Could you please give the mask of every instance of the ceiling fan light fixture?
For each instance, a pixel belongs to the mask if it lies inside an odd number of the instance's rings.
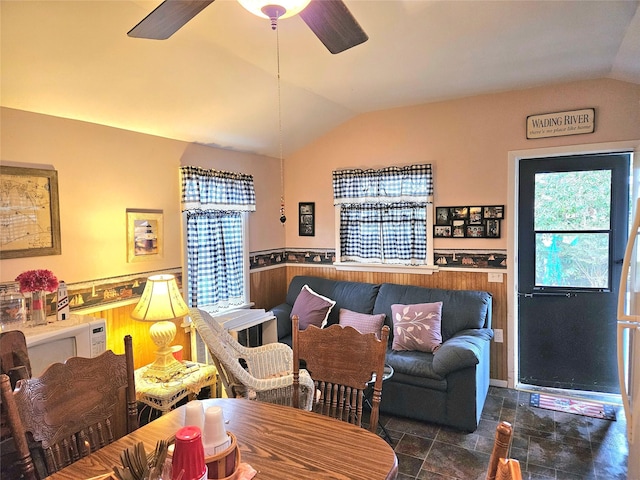
[[[270,19],[273,11],[279,12],[283,11],[284,12],[275,18],[281,19],[288,18],[299,13],[309,4],[311,0],[279,0],[275,1],[271,0],[237,0],[241,5],[250,12],[260,17]]]

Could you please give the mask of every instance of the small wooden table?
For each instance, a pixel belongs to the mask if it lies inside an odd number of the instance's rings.
[[[205,409],[209,406],[216,405],[222,407],[228,430],[236,436],[240,448],[242,461],[249,464],[257,471],[256,480],[346,479],[353,480],[369,480],[396,479],[398,466],[396,455],[390,446],[380,437],[362,428],[324,416],[290,407],[259,402],[243,399],[209,399],[203,401]],[[158,439],[170,437],[182,426],[185,406],[181,406],[126,436],[48,477],[52,480],[76,480],[109,473],[115,465],[120,465],[120,453],[127,447],[143,440],[147,453],[153,450]]]
[[[160,411],[164,414],[171,410],[178,402],[189,395],[194,396],[198,394],[203,387],[210,385],[215,385],[217,372],[215,366],[192,362],[185,362],[185,370],[167,382],[162,382],[145,378],[144,375],[147,367],[141,367],[135,371],[135,379],[137,400],[151,407]]]

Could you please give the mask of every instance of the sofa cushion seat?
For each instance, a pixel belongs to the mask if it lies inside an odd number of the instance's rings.
[[[402,373],[396,373],[394,370],[394,375],[388,381],[383,384],[383,399],[385,390],[389,388],[392,383],[398,385],[407,385],[419,388],[420,389],[427,389],[431,391],[447,392],[448,383],[446,378],[442,379],[436,379],[411,375]]]
[[[403,374],[415,377],[430,379],[440,381],[444,378],[435,371],[433,367],[434,355],[430,353],[415,351],[400,351],[388,350],[386,356],[386,363],[390,365],[394,370],[394,376],[397,374]]]

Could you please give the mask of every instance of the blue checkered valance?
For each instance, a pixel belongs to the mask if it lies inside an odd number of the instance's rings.
[[[333,172],[334,205],[364,203],[378,203],[382,204],[403,203],[416,203],[420,204],[433,203],[433,185],[431,164],[419,164],[402,167],[392,166],[377,170],[370,169],[366,170],[356,169],[337,170]]]
[[[191,166],[180,167],[182,186],[182,211],[202,210],[255,211],[256,205],[253,177],[245,174],[207,169]]]
[[[376,263],[410,265],[422,265],[427,263],[427,206],[432,203],[433,191],[431,164],[422,164],[403,167],[389,167],[378,170],[341,170],[333,172],[334,204],[340,208],[340,262]]]

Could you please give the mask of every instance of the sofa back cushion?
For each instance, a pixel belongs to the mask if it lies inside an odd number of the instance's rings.
[[[304,330],[310,325],[314,325],[319,328],[324,328],[327,322],[330,310],[336,305],[334,301],[313,291],[306,283],[302,288],[291,310],[291,318],[295,315],[299,317],[299,330]]]
[[[306,284],[315,292],[336,302],[329,315],[327,322],[327,326],[339,323],[339,313],[341,308],[350,310],[356,312],[368,314],[372,313],[380,285],[376,284],[342,281],[337,281],[318,277],[308,276],[296,276],[291,281],[287,294],[286,303],[293,305],[303,286]]]
[[[396,304],[405,304],[403,305],[442,302],[441,327],[442,340],[445,341],[452,337],[456,332],[467,329],[491,328],[491,293],[480,291],[454,290],[435,289],[413,286],[384,283],[380,287],[373,311],[376,314],[383,313],[387,316],[385,323],[393,329],[391,305]]]

